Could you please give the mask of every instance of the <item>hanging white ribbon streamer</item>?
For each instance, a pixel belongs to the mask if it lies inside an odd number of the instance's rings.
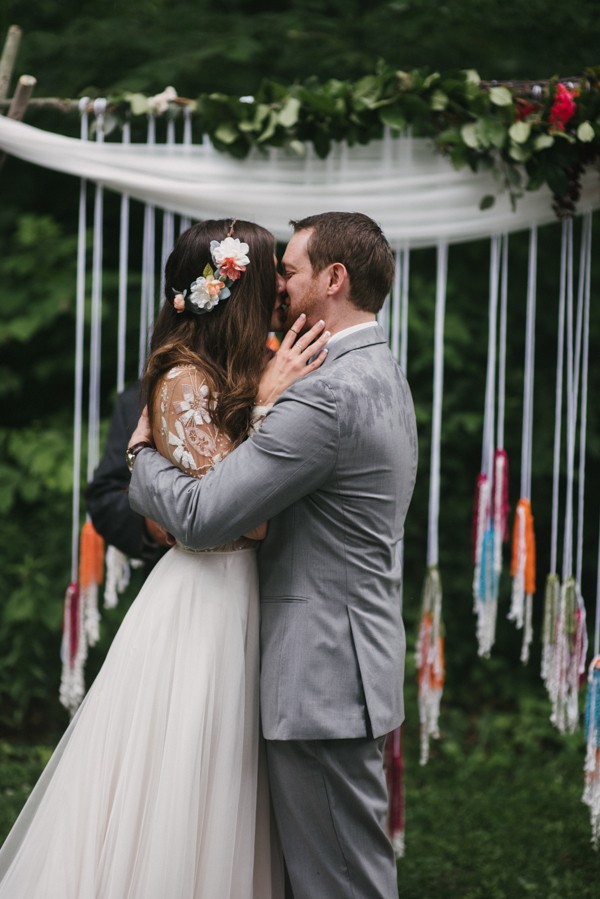
[[[117,392],[121,393],[125,386],[127,300],[129,249],[129,224],[130,202],[128,194],[121,194],[119,254],[119,287],[118,310],[118,348],[117,371]],[[130,124],[128,119],[123,125],[122,136],[122,143],[126,145],[130,144]]]
[[[160,294],[159,303],[161,306],[165,299],[164,292],[164,273],[166,261],[173,247],[175,230],[174,216],[173,212],[163,211],[162,224],[161,262],[160,275]],[[167,146],[171,147],[175,145],[175,123],[173,118],[170,114],[167,119],[167,137],[166,142]]]
[[[88,482],[92,480],[94,472],[99,462],[100,430],[100,397],[102,306],[103,236],[104,188],[97,184],[95,193],[94,212],[91,307],[90,354],[90,375],[88,421],[88,462],[87,466]],[[81,597],[85,622],[85,637],[90,645],[94,645],[99,638],[98,583],[91,583],[81,587]],[[96,139],[99,144],[104,142],[104,118],[107,100],[100,98],[94,101],[93,107],[96,118]]]
[[[191,114],[189,106],[185,106],[183,112],[183,119],[184,123],[183,130],[183,139],[182,143],[185,148],[192,148],[192,133]],[[191,218],[187,215],[181,215],[179,229],[179,233],[181,234],[191,226]]]
[[[80,183],[80,191],[78,221],[78,240],[76,294],[75,382],[74,389],[73,477],[72,516],[71,570],[71,582],[75,583],[78,578],[81,464],[82,436],[83,380],[85,305],[87,191],[87,182],[83,178]],[[87,106],[90,98],[84,97],[78,102],[81,116],[80,131],[82,141],[88,140],[88,119]]]
[[[524,382],[524,400],[521,467],[521,497],[531,499],[531,472],[533,421],[533,400],[534,378],[536,298],[537,282],[537,228],[533,227],[530,232],[527,302],[526,345]]]
[[[401,254],[399,249],[396,249],[394,254],[395,260],[394,277],[392,289],[392,302],[391,331],[390,344],[393,357],[398,361],[400,356],[401,326],[401,305],[402,301],[401,292],[401,280],[402,276],[401,263]]]
[[[558,678],[556,652],[557,648],[557,624],[560,612],[560,581],[557,570],[559,495],[560,459],[561,449],[564,364],[565,324],[568,245],[571,239],[572,219],[562,223],[557,335],[554,439],[550,561],[550,571],[546,582],[544,603],[543,643],[541,665],[541,675],[553,704],[558,693]]]
[[[419,674],[419,695],[420,741],[421,746],[420,763],[424,764],[429,760],[429,739],[439,737],[438,723],[444,676],[441,625],[442,590],[438,566],[439,548],[438,543],[439,517],[441,420],[443,391],[443,364],[445,309],[447,278],[448,245],[440,242],[437,249],[436,305],[435,318],[433,399],[430,474],[429,519],[428,523],[427,570],[423,591],[420,628],[417,642],[416,661]]]
[[[496,536],[492,531],[494,502],[495,409],[496,385],[497,325],[501,251],[501,237],[493,236],[490,245],[490,257],[488,303],[488,344],[481,468],[477,483],[477,504],[475,526],[475,551],[473,584],[472,588],[477,625],[478,652],[481,656],[488,657],[494,642],[497,611],[497,584],[495,554]]]
[[[505,412],[506,377],[507,312],[508,292],[508,235],[504,234],[501,240],[500,301],[499,326],[498,367],[496,447],[498,451],[494,457],[494,498],[493,502],[494,534],[494,568],[496,579],[496,592],[498,592],[502,567],[502,547],[507,537],[508,491],[508,474],[507,469],[508,461],[504,448]]]
[[[408,336],[408,309],[410,262],[410,247],[405,243],[402,254],[402,288],[401,321],[401,336],[399,362],[401,368],[405,373],[407,370]]]
[[[574,327],[573,252],[573,232],[572,223],[569,231],[567,253],[567,295],[566,318],[567,370],[567,449],[566,476],[567,484],[565,506],[565,529],[563,545],[563,583],[573,575],[573,504],[576,430],[579,384],[579,376],[583,314],[583,290],[584,276],[582,264],[585,257],[581,255],[580,262],[577,321]],[[582,250],[585,240],[584,232],[582,228]]]
[[[553,470],[551,545],[550,558],[550,574],[556,574],[557,568],[558,526],[559,502],[559,488],[561,437],[562,430],[561,426],[562,416],[565,327],[566,290],[567,270],[567,258],[569,239],[569,227],[573,228],[571,219],[562,223],[559,301],[557,336],[557,365],[555,399],[555,420]]]
[[[504,448],[505,405],[506,383],[506,359],[507,325],[508,277],[508,234],[503,234],[502,239],[501,255],[502,253],[500,294],[499,345],[497,417],[497,448]]]
[[[589,322],[589,294],[591,255],[591,218],[587,215],[582,223],[577,300],[577,318],[574,328],[573,263],[573,230],[571,224],[567,231],[567,290],[566,313],[567,383],[567,485],[565,505],[565,530],[563,540],[563,560],[562,583],[555,630],[555,644],[551,658],[552,667],[547,680],[552,706],[551,720],[561,732],[574,732],[579,722],[579,693],[580,679],[585,670],[587,648],[586,611],[580,587],[583,540],[583,492],[579,494],[577,546],[577,572],[573,577],[573,516],[575,461],[575,449],[579,400],[579,386],[581,381],[581,403],[579,477],[584,482]]]
[[[533,421],[533,402],[535,343],[535,321],[537,278],[537,228],[533,227],[530,232],[527,295],[524,385],[523,398],[523,417],[521,463],[521,482],[520,499],[531,500],[531,472]],[[518,506],[515,525],[518,529],[517,534],[517,563],[513,579],[511,597],[511,606],[508,617],[515,622],[517,629],[523,628],[523,637],[521,653],[521,662],[527,663],[529,656],[529,649],[532,638],[532,593],[526,592],[526,523],[524,510]]]
[[[377,320],[384,333],[384,334],[389,343],[390,335],[390,308],[393,298],[389,293],[377,315]]]
[[[80,183],[80,196],[79,200],[76,299],[75,377],[74,394],[73,475],[71,564],[71,582],[65,594],[63,635],[61,643],[61,677],[59,696],[61,704],[73,714],[83,697],[85,690],[83,671],[87,650],[78,586],[79,550],[81,461],[82,445],[84,337],[85,317],[87,192],[87,182],[83,178]],[[79,101],[81,141],[88,141],[88,97],[84,97]],[[71,648],[76,643],[78,649],[71,660]],[[77,615],[73,616],[73,603],[78,605]],[[75,626],[78,633],[72,632]]]
[[[88,459],[87,468],[88,482],[92,479],[94,471],[99,461],[100,383],[101,347],[102,276],[103,254],[103,206],[104,192],[102,186],[97,186],[95,194],[92,271],[92,293],[90,347],[90,379],[88,421]],[[106,99],[96,99],[93,105],[96,121],[96,141],[101,144],[104,139],[104,115],[106,107]]]
[[[155,247],[155,207],[147,203],[144,210],[144,223],[142,261],[142,276],[140,316],[139,352],[138,375],[141,379],[144,370],[148,348],[148,344],[154,321]],[[155,115],[149,114],[148,119],[147,142],[150,147],[155,145]]]
[[[581,279],[583,290],[583,322],[582,345],[581,378],[580,434],[579,443],[579,478],[576,571],[576,582],[581,585],[582,579],[584,517],[585,463],[587,419],[588,374],[589,362],[589,330],[592,246],[592,226],[591,213],[587,213],[583,220],[582,253],[583,275]]]
[[[429,501],[427,567],[437,566],[439,558],[439,536],[440,466],[441,444],[441,426],[443,391],[443,367],[445,310],[447,278],[448,244],[440,243],[437,250],[436,306],[435,317],[433,398]]]

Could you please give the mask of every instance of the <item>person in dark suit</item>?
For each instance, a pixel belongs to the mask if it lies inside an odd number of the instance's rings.
[[[103,537],[106,543],[115,547],[128,557],[143,560],[148,572],[169,546],[167,534],[158,524],[136,513],[130,508],[128,494],[130,475],[125,456],[129,438],[137,423],[142,405],[139,381],[129,386],[117,396],[110,424],[108,436],[103,456],[85,493],[87,508],[96,531]]]

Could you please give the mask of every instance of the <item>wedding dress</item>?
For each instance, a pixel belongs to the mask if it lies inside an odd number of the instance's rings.
[[[122,623],[101,670],[37,784],[0,853],[0,899],[280,899],[283,895],[281,859],[271,827],[267,784],[259,734],[258,705],[258,630],[259,602],[254,542],[242,537],[230,545],[199,553],[176,545],[156,564]],[[157,449],[191,474],[198,477],[225,456],[232,446],[211,420],[208,386],[202,373],[191,366],[173,368],[161,382],[155,407]]]

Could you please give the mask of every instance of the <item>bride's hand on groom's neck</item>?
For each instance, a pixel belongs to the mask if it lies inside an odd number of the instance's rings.
[[[305,324],[306,316],[302,313],[285,335],[279,349],[267,363],[259,384],[256,403],[260,405],[269,405],[275,402],[282,392],[300,378],[320,367],[326,358],[327,352],[325,345],[331,336],[329,331],[325,331],[325,321],[319,321],[304,334],[299,335]]]

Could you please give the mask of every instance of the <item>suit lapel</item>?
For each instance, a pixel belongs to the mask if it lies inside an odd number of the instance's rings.
[[[376,326],[363,329],[349,334],[334,342],[329,349],[327,359],[324,365],[329,363],[333,360],[347,353],[360,348],[386,343],[383,331],[378,323]]]

